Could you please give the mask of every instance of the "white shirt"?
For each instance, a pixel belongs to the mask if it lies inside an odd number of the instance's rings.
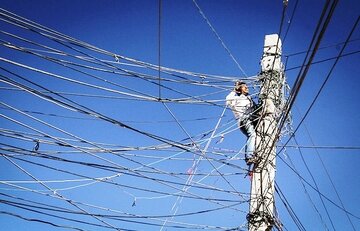
[[[234,90],[227,95],[226,100],[226,105],[230,107],[230,108],[233,112],[236,119],[240,121],[241,121],[247,118],[252,113],[253,109],[253,102],[250,97],[251,96],[246,96],[242,94],[238,95]]]

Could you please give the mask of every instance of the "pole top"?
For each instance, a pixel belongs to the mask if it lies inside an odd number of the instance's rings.
[[[269,35],[265,35],[264,48],[264,54],[273,55],[281,55],[282,51],[282,44],[281,40],[278,35],[279,34],[271,34]]]

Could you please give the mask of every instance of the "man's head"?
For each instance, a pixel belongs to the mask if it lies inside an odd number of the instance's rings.
[[[248,88],[245,82],[240,81],[236,81],[235,84],[234,90],[238,93],[246,95],[249,93]]]

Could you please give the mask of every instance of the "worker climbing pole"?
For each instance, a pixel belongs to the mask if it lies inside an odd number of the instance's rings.
[[[247,217],[249,227],[249,231],[270,231],[275,224],[280,229],[275,217],[274,205],[274,182],[276,167],[276,157],[277,125],[284,100],[284,95],[285,79],[283,67],[281,60],[281,41],[277,34],[265,35],[264,49],[261,64],[261,72],[259,75],[259,79],[261,86],[259,96],[259,104],[261,108],[259,115],[259,120],[256,127],[256,134],[255,151],[254,156],[251,160],[252,169],[251,172],[251,191],[250,208]]]

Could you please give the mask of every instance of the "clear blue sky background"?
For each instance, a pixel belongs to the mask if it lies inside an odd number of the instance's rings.
[[[122,230],[229,230],[237,227],[246,231],[247,198],[250,188],[249,179],[244,177],[246,166],[242,158],[245,138],[237,128],[230,110],[219,120],[224,107],[224,100],[236,79],[245,78],[252,85],[253,76],[258,75],[265,34],[279,33],[283,1],[212,1],[198,0],[198,4],[219,35],[246,73],[242,73],[211,30],[191,0],[162,0],[160,50],[162,66],[195,73],[204,73],[203,85],[200,77],[177,72],[176,77],[162,72],[161,77],[175,81],[162,80],[159,94],[158,71],[136,66],[122,58],[119,64],[109,53],[159,65],[159,1],[109,1],[0,0],[1,8],[109,52],[104,54],[67,44],[78,49],[81,53],[38,34],[6,23],[3,10],[0,19],[1,97],[0,140],[1,146],[0,169],[0,223],[3,230],[110,230],[116,227]],[[340,59],[311,111],[295,135],[297,142],[291,140],[286,148],[278,154],[276,180],[287,201],[306,230],[360,230],[360,210],[359,151],[360,145],[359,104],[359,52]],[[292,88],[306,54],[292,55],[308,49],[325,1],[299,0],[293,19],[290,24],[296,1],[290,0],[283,24],[283,62],[287,58],[286,75],[288,83]],[[337,57],[360,11],[360,1],[346,0],[338,3],[314,61]],[[8,32],[35,42],[78,56],[90,55],[99,59],[110,61],[118,68],[153,76],[155,80],[149,80],[73,66],[88,73],[81,73],[32,55],[6,47],[6,43],[30,49],[40,54],[75,63],[111,70],[106,67],[67,56],[43,52],[45,48],[16,39],[3,33]],[[315,97],[334,63],[333,59],[311,66],[292,109],[293,128],[296,128]],[[8,78],[43,92],[41,86],[58,93],[78,104],[136,129],[135,131],[98,118],[67,109],[9,85],[4,79]],[[220,124],[208,146],[206,157],[198,161],[191,188],[180,193],[189,177],[187,173],[198,159],[199,155],[173,147],[159,146],[146,151],[140,148],[167,144],[138,132],[153,134],[181,144],[189,144],[189,135],[203,150],[218,120]],[[21,68],[4,60],[9,60],[75,80],[109,89],[114,91],[88,87]],[[286,230],[299,230],[282,202],[276,194],[277,213]],[[113,91],[171,99],[188,98],[186,102],[156,102],[123,95]],[[360,48],[360,31],[358,26],[343,54],[358,52]],[[4,70],[10,71],[39,85],[32,84]],[[33,156],[36,141],[40,140],[38,154]],[[232,165],[213,170],[221,166],[223,161],[229,161]],[[115,215],[117,220],[95,215]],[[278,145],[286,142],[290,136],[283,136]],[[65,100],[58,95],[46,93],[59,100]],[[106,177],[106,183],[93,180]],[[195,184],[208,173],[213,174]],[[85,212],[95,216],[74,214]],[[9,107],[25,111],[26,115]],[[124,152],[123,147],[135,147]],[[256,94],[257,88],[251,88],[252,93]],[[200,99],[206,103],[192,102]],[[65,142],[73,147],[64,147]],[[235,195],[235,191],[245,195]]]

